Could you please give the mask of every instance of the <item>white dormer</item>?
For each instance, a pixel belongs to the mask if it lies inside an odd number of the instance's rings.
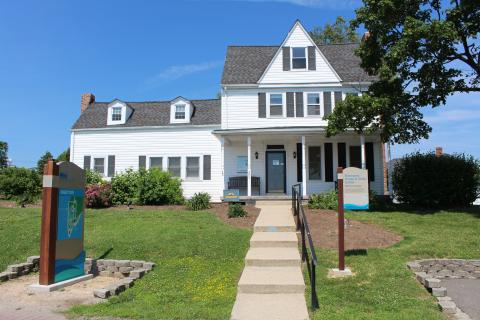
[[[128,119],[132,113],[132,109],[124,102],[117,99],[116,99],[111,102],[110,102],[108,106],[107,119],[107,125],[114,125],[125,124]]]
[[[190,101],[182,97],[178,97],[171,101],[170,112],[170,123],[189,123],[193,112],[193,107]]]

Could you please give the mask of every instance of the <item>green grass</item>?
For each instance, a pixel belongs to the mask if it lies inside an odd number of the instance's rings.
[[[312,319],[445,319],[437,307],[434,299],[414,278],[413,273],[406,268],[406,263],[415,259],[428,258],[480,258],[480,213],[478,207],[467,212],[451,212],[441,211],[427,214],[399,212],[347,213],[347,218],[380,225],[402,235],[406,239],[389,248],[383,249],[369,249],[366,255],[354,255],[346,257],[346,264],[356,273],[355,277],[344,279],[327,279],[327,268],[337,267],[337,251],[317,249],[318,263],[317,290],[320,308],[312,314]],[[307,302],[310,298],[310,291],[306,294]],[[306,282],[308,277],[305,272]]]
[[[104,303],[87,306],[75,306],[69,311],[73,315],[85,315],[156,319],[228,319],[235,299],[237,282],[243,267],[243,260],[248,248],[248,241],[251,235],[251,231],[234,228],[221,222],[212,214],[205,212],[136,210],[131,211],[109,210],[89,210],[86,215],[85,240],[87,256],[97,258],[112,248],[107,258],[118,259],[136,259],[156,262],[156,268],[146,276],[135,283],[134,287]],[[40,209],[12,209],[0,208],[0,271],[9,264],[24,261],[27,256],[38,254],[39,248]]]

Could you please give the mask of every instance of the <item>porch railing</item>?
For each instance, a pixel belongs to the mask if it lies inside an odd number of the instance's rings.
[[[301,184],[292,185],[292,207],[297,229],[301,234],[301,248],[302,262],[306,262],[310,281],[311,291],[311,301],[312,309],[316,310],[319,306],[316,290],[316,273],[317,259],[309,226],[302,203],[302,188]],[[307,248],[306,242],[308,241],[309,251]]]

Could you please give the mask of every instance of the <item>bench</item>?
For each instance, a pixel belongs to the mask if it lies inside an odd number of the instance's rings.
[[[246,196],[247,194],[248,178],[247,176],[236,176],[234,177],[230,177],[228,181],[228,189],[239,189],[240,193],[240,196]],[[260,177],[251,176],[251,183],[252,195],[255,194],[260,195]]]

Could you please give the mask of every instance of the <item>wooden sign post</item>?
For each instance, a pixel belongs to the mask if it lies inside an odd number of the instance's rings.
[[[343,168],[337,168],[338,194],[338,251],[339,259],[338,268],[341,272],[345,270],[345,263],[344,230],[344,203],[343,180]]]

